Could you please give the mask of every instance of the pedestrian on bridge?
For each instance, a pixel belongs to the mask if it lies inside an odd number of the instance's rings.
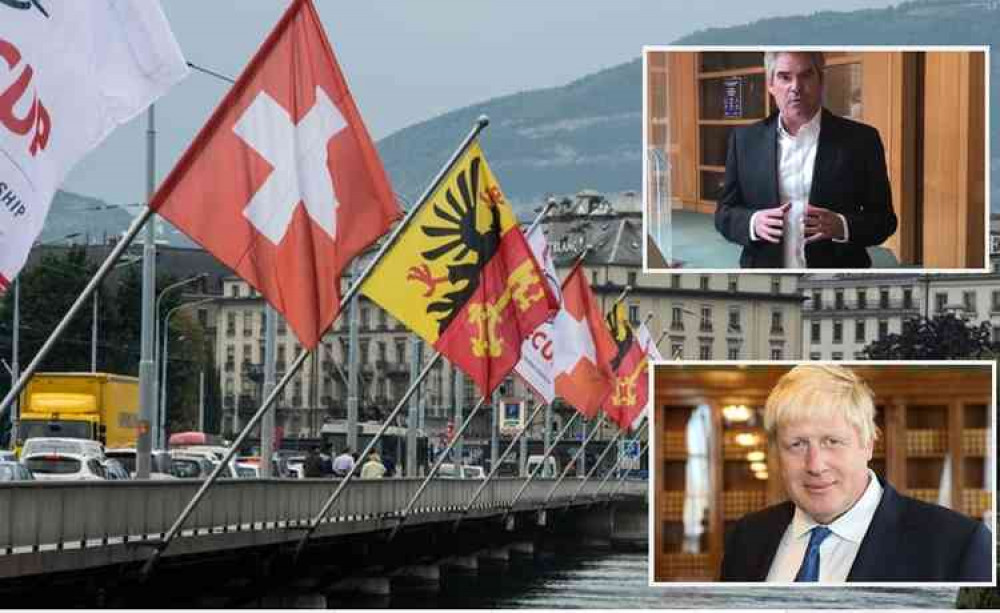
[[[386,470],[378,453],[374,450],[370,452],[367,460],[363,465],[361,469],[361,479],[381,479],[384,475]]]
[[[310,449],[303,463],[303,472],[305,478],[319,478],[323,476],[322,467],[322,459],[319,451],[319,447],[314,445]]]
[[[344,477],[350,474],[355,469],[355,460],[352,454],[353,450],[349,447],[347,447],[334,459],[332,468],[335,477]]]

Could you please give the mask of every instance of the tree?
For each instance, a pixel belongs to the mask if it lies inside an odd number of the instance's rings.
[[[863,350],[867,359],[906,359],[921,360],[975,358],[990,358],[994,356],[995,346],[991,339],[991,330],[989,322],[983,322],[977,326],[951,313],[943,313],[930,318],[920,317],[903,321],[902,333],[894,333],[873,342]]]

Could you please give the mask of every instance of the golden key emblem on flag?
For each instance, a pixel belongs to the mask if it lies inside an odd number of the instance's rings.
[[[616,378],[615,390],[611,398],[612,404],[616,406],[633,406],[637,401],[636,386],[636,382],[638,378],[645,370],[648,360],[644,357],[633,371],[633,372],[626,376]]]
[[[520,312],[526,311],[545,297],[540,278],[537,274],[531,260],[526,260],[513,271],[506,281],[504,291],[492,302],[475,303],[469,306],[468,321],[478,327],[478,334],[471,339],[471,346],[474,357],[499,357],[503,352],[503,338],[497,336],[497,326],[502,319],[501,314],[512,299]]]

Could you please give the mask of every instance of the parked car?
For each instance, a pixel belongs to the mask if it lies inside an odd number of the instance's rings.
[[[179,478],[190,478],[203,479],[209,477],[218,463],[211,454],[189,453],[184,449],[170,452],[173,474]],[[223,470],[220,476],[222,478],[233,478],[236,473],[231,464]]]
[[[67,451],[58,451],[54,452],[43,452],[22,454],[22,462],[34,475],[37,480],[78,480],[95,481],[107,479],[107,475],[103,462],[103,458],[97,456]]]
[[[0,462],[0,482],[25,481],[33,481],[34,477],[32,473],[28,468],[17,462],[4,460]]]
[[[485,479],[485,472],[483,467],[474,465],[461,465],[461,473],[459,476],[456,465],[449,463],[442,463],[439,468],[437,476],[441,478],[449,478],[453,479],[457,478],[466,479]]]
[[[155,480],[164,479],[171,479],[175,478],[172,468],[172,462],[169,452],[162,450],[153,450],[151,453],[151,459],[150,478]],[[132,478],[134,478],[136,473],[137,459],[137,451],[133,448],[114,448],[105,450],[106,458],[113,458],[122,464]]]
[[[117,459],[109,458],[103,464],[105,471],[107,480],[129,480],[131,477],[127,469]]]
[[[84,455],[90,457],[96,457],[103,461],[106,457],[103,445],[97,441],[86,439],[51,437],[35,437],[26,440],[21,451],[21,459],[31,455],[38,455],[48,453],[55,454],[64,453]]]
[[[16,462],[18,458],[16,452],[11,450],[0,450],[0,462]]]

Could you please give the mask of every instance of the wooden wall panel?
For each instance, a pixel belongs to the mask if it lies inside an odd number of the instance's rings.
[[[982,52],[927,52],[925,61],[924,88],[923,198],[924,226],[928,230],[923,237],[924,266],[931,268],[979,268],[983,266],[985,213],[984,122],[984,61]]]
[[[695,210],[698,198],[698,163],[697,124],[698,110],[696,69],[697,61],[697,52],[674,52],[669,54],[668,65],[668,101],[670,121],[670,145],[669,150],[671,165],[672,198],[674,207]]]

